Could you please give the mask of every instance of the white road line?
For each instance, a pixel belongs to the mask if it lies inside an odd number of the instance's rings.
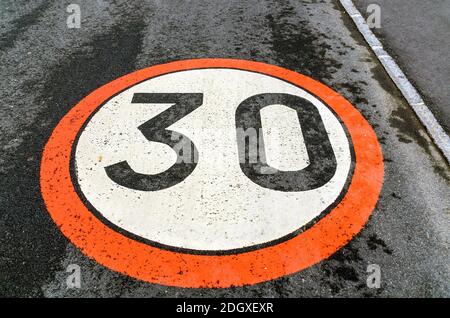
[[[423,100],[419,93],[411,83],[395,61],[383,48],[382,44],[371,30],[362,16],[351,0],[340,0],[341,4],[352,19],[360,32],[363,36],[389,75],[401,92],[422,123],[426,128],[429,134],[437,146],[442,152],[450,164],[450,138],[436,119]]]

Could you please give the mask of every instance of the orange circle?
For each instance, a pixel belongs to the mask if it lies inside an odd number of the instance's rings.
[[[40,180],[41,192],[50,215],[66,237],[85,254],[99,263],[113,270],[147,282],[180,287],[198,288],[202,287],[221,288],[253,284],[273,279],[300,271],[327,258],[347,243],[362,229],[376,205],[382,186],[384,170],[382,154],[375,132],[361,114],[344,98],[328,87],[308,77],[283,68],[259,62],[231,59],[194,59],[161,64],[137,71],[119,78],[97,89],[82,100],[65,115],[54,130],[44,149],[41,163]],[[338,205],[313,226],[295,237],[276,245],[234,255],[196,255],[163,250],[129,238],[113,230],[94,216],[83,203],[75,190],[70,174],[70,161],[73,144],[80,129],[92,113],[109,98],[133,85],[153,77],[184,70],[209,68],[227,68],[257,72],[284,80],[302,88],[317,96],[336,113],[346,127],[353,143],[355,162],[353,177],[346,193]]]

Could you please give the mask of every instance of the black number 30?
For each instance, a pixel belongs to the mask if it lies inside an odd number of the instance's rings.
[[[332,178],[336,171],[337,163],[329,138],[318,110],[312,103],[298,96],[287,94],[260,94],[248,98],[237,107],[235,120],[238,142],[239,157],[243,159],[240,163],[241,170],[250,180],[263,187],[275,190],[286,191],[304,191],[314,189],[324,185]],[[297,112],[309,159],[309,164],[306,168],[296,171],[280,171],[268,165],[265,159],[265,154],[260,111],[265,107],[276,104],[287,106]],[[180,153],[173,148],[179,142],[172,138],[174,132],[167,128],[202,105],[203,101],[203,94],[199,93],[135,93],[131,103],[166,104],[174,105],[138,127],[147,140],[163,143],[172,147],[180,160]],[[104,168],[111,180],[122,186],[141,191],[156,191],[171,187],[181,182],[191,174],[197,165],[196,160],[189,162],[178,160],[170,168],[163,172],[156,174],[142,174],[134,171],[125,160]],[[252,160],[249,144],[245,141],[248,136],[242,133],[250,129],[256,133],[257,145],[256,160]],[[177,132],[183,143],[190,143],[193,150],[193,157],[198,158],[197,148],[189,138]]]

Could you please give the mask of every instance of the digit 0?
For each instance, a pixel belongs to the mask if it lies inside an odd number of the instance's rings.
[[[337,161],[321,117],[316,107],[310,102],[296,95],[267,93],[255,95],[243,101],[236,110],[236,123],[240,164],[242,171],[250,180],[263,187],[275,190],[292,191],[305,191],[321,187],[331,180],[336,171]],[[305,169],[294,171],[280,171],[268,165],[266,161],[260,111],[265,107],[278,104],[294,109],[297,113],[305,143],[310,164]],[[252,148],[249,144],[247,130],[256,133],[258,145],[256,153],[252,153]]]

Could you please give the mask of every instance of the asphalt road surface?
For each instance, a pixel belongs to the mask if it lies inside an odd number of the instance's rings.
[[[389,53],[394,56],[411,81],[416,85],[439,121],[448,133],[450,129],[450,110],[447,103],[450,98],[450,91],[446,84],[450,79],[450,67],[448,61],[450,46],[450,38],[448,34],[450,27],[450,0],[439,0],[426,2],[417,0],[399,0],[395,1],[377,0],[356,0],[355,4],[363,15],[367,16],[366,9],[369,4],[379,4],[381,9],[381,28],[373,31],[379,36]]]
[[[448,164],[434,145],[412,111],[403,99],[336,0],[310,1],[127,1],[34,1],[0,0],[0,66],[2,78],[0,85],[0,173],[0,295],[30,297],[175,297],[179,296],[216,297],[393,297],[450,297],[450,172]],[[166,62],[194,58],[230,58],[250,60],[276,65],[304,74],[327,85],[347,98],[371,124],[382,146],[385,175],[382,191],[376,208],[365,227],[352,241],[329,258],[300,272],[259,284],[221,289],[168,287],[144,282],[113,271],[85,256],[63,236],[47,212],[40,192],[39,173],[42,151],[53,129],[67,112],[86,95],[104,84],[133,71]],[[81,29],[68,29],[66,6],[71,3],[79,3],[81,10]],[[67,268],[72,263],[81,267],[81,288],[66,288]],[[366,286],[368,264],[378,264],[381,270],[381,288],[375,289]],[[429,63],[428,67],[440,67]]]

